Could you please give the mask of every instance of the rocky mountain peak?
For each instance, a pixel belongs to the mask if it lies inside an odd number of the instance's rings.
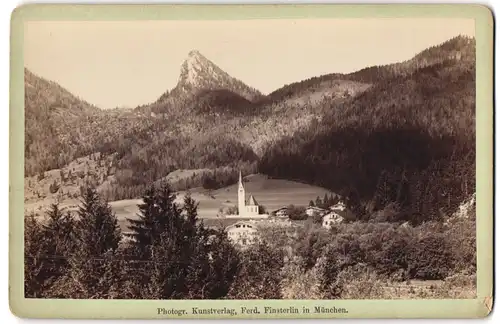
[[[258,91],[246,85],[242,82],[234,78],[224,71],[214,63],[208,59],[196,49],[190,51],[182,64],[178,83],[176,89],[185,92],[190,92],[202,90],[211,90],[226,89],[237,93],[250,100],[261,95]]]

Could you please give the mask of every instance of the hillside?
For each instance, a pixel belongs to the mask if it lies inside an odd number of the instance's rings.
[[[339,80],[346,81],[359,82],[367,84],[372,84],[385,81],[392,78],[408,76],[420,69],[438,64],[460,61],[465,62],[475,62],[475,39],[463,36],[457,36],[441,44],[436,45],[426,49],[406,61],[380,66],[371,66],[349,74],[343,74],[333,73],[307,79],[284,86],[270,93],[265,99],[269,101],[279,101],[283,99],[300,93],[307,89],[315,88],[319,86],[317,85],[339,82]]]
[[[147,129],[152,124],[150,116],[144,117],[128,109],[102,110],[86,102],[72,94],[58,84],[40,77],[25,68],[25,170],[26,176],[31,176],[55,169],[61,168],[78,158],[97,152],[108,143],[130,132]]]
[[[100,112],[97,108],[78,98],[56,83],[44,79],[37,76],[25,69],[24,73],[25,81],[25,168],[27,175],[63,165],[71,160],[76,151],[87,152],[93,150],[92,146],[81,145],[77,148],[75,144],[83,138],[85,129],[80,128],[79,121],[88,119]]]
[[[295,178],[322,186],[351,197],[358,208],[359,213],[369,215],[372,211],[382,210],[392,203],[398,204],[396,217],[406,220],[418,221],[439,218],[457,208],[459,203],[474,191],[475,177],[475,61],[469,56],[473,42],[458,38],[419,54],[413,62],[419,62],[423,57],[429,62],[439,62],[414,70],[401,70],[399,74],[380,81],[365,92],[341,104],[329,103],[329,111],[321,122],[289,137],[283,138],[266,151],[259,164],[259,172],[283,178]],[[457,44],[466,44],[462,52],[454,53],[451,57],[447,54],[450,48],[456,49]]]

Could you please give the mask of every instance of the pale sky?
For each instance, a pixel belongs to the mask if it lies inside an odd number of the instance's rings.
[[[34,73],[59,84],[81,98],[101,108],[134,107],[155,101],[166,90],[175,87],[180,73],[180,67],[190,50],[197,49],[206,57],[232,76],[261,91],[266,94],[286,84],[329,73],[349,73],[369,66],[393,63],[409,59],[417,53],[430,46],[436,45],[460,34],[474,36],[474,20],[470,19],[328,19],[212,21],[191,21],[57,22],[43,21],[25,23],[25,66]]]

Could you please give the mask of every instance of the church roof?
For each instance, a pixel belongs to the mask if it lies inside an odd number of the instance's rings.
[[[249,199],[248,200],[248,205],[252,205],[254,206],[258,205],[258,204],[253,196],[254,195],[250,195]]]

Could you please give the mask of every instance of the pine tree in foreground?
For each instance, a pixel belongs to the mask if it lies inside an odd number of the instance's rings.
[[[132,233],[129,235],[132,239],[132,250],[140,259],[145,260],[150,259],[151,253],[151,246],[160,239],[161,234],[168,229],[172,229],[180,225],[181,211],[175,203],[176,195],[168,184],[164,183],[158,187],[154,186],[148,188],[142,198],[143,203],[139,205],[139,213],[137,219],[127,218],[129,228]]]
[[[238,252],[229,240],[225,230],[219,230],[213,235],[209,241],[210,258],[210,273],[207,282],[204,286],[202,297],[210,299],[219,299],[227,296],[233,283],[237,276],[241,266],[241,260]]]
[[[99,299],[116,298],[118,289],[117,285],[120,281],[122,269],[116,265],[119,261],[116,253],[121,236],[116,217],[107,203],[103,201],[94,189],[89,188],[85,190],[75,226],[73,237],[75,244],[75,248],[71,256],[68,260],[69,270],[67,274],[58,284],[59,291],[66,297],[81,299]]]
[[[227,240],[227,234],[215,235],[205,228],[203,223],[198,222],[198,205],[188,193],[184,198],[183,206],[178,206],[174,201],[176,197],[168,184],[164,184],[159,187],[150,187],[144,196],[144,203],[140,205],[141,213],[138,220],[130,220],[133,239],[132,248],[136,253],[135,266],[130,268],[130,278],[134,277],[132,287],[136,298],[149,299],[196,299],[221,298],[225,296],[236,273],[234,260],[236,256],[236,252]]]
[[[46,286],[47,276],[45,269],[45,264],[46,260],[44,256],[43,246],[44,242],[43,232],[41,226],[33,214],[25,218],[24,237],[24,290],[25,298],[37,298],[41,297]]]
[[[43,232],[45,238],[44,253],[51,258],[47,260],[48,266],[48,271],[50,271],[51,281],[50,285],[62,277],[68,270],[68,265],[66,260],[71,254],[73,250],[72,234],[73,228],[75,224],[69,212],[65,213],[62,212],[58,204],[52,204],[49,211],[47,213],[47,219],[42,226]],[[52,291],[47,293],[52,296]]]

